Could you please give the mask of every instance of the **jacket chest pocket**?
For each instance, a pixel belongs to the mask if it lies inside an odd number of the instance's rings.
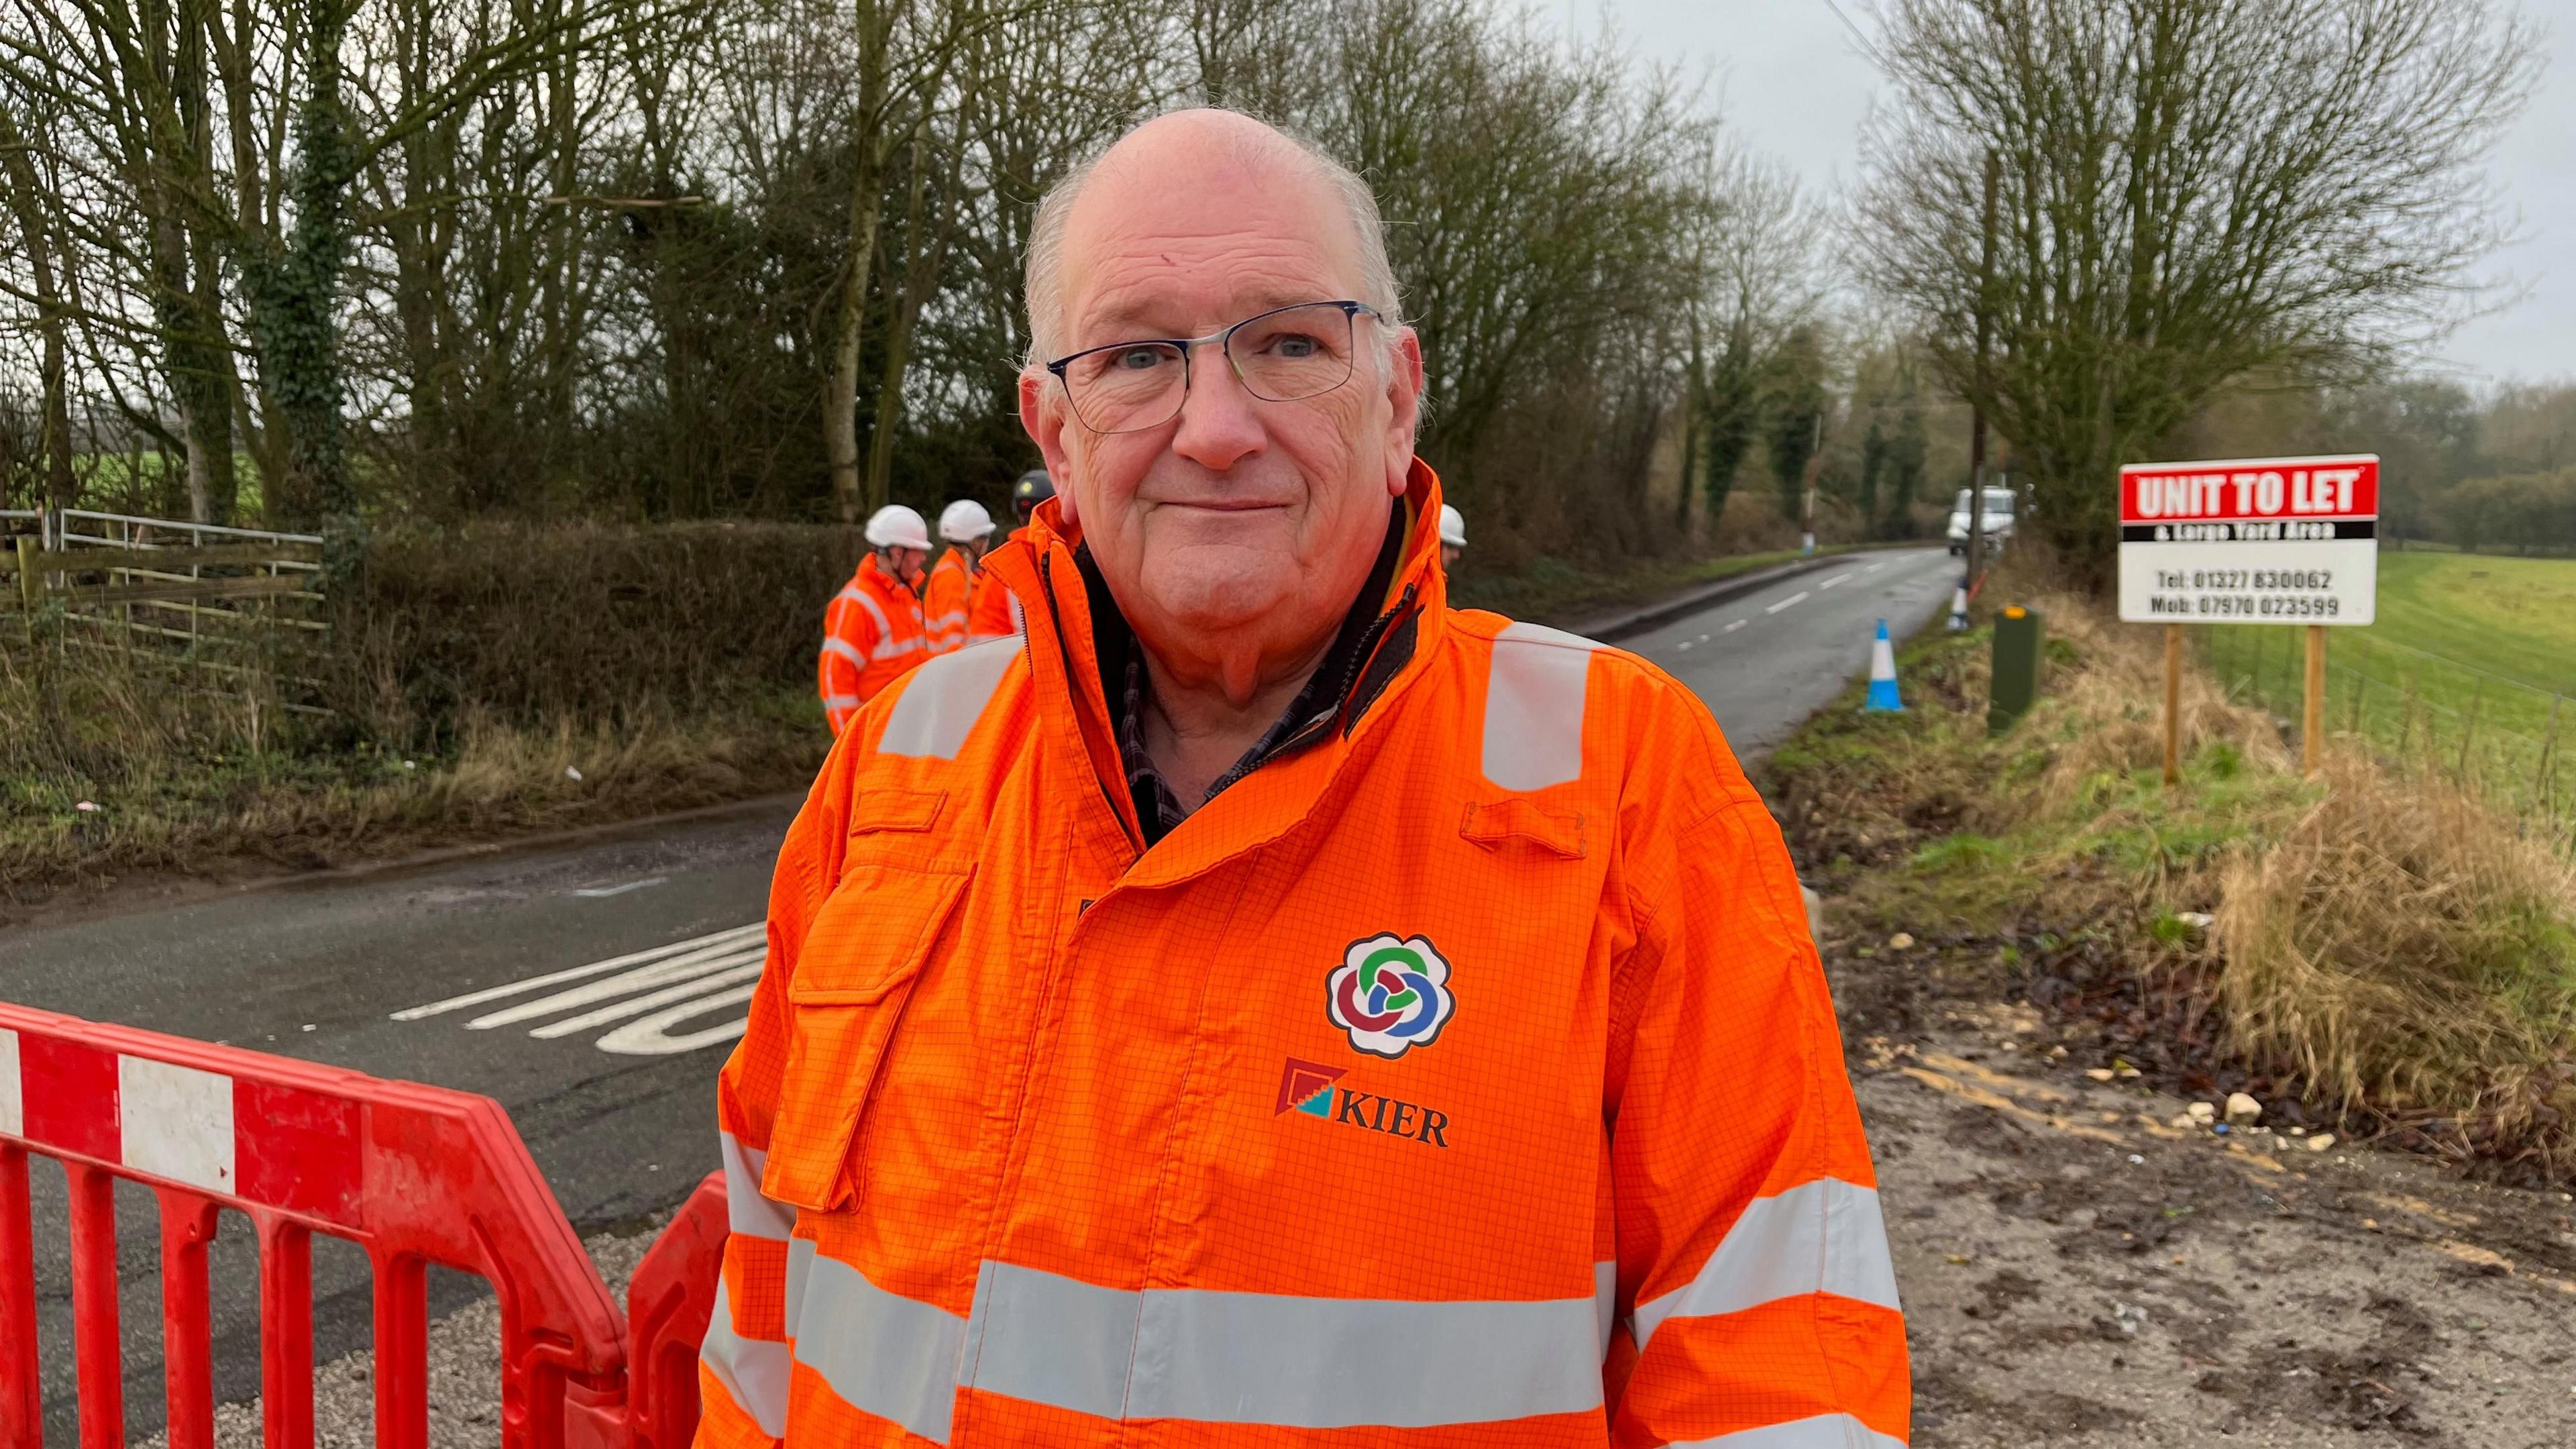
[[[846,1208],[862,1186],[851,1154],[855,1134],[877,1089],[887,1054],[922,974],[957,914],[972,873],[880,864],[851,865],[811,925],[797,970],[788,987],[789,1049],[763,1186],[764,1195],[795,1206],[825,1211]]]

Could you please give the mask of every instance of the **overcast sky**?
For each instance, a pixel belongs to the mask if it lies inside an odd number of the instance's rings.
[[[1878,77],[1826,0],[1529,0],[1554,22],[1591,31],[1607,16],[1642,57],[1677,60],[1710,74],[1709,98],[1753,149],[1781,158],[1818,188],[1849,181],[1856,170],[1858,128],[1878,87]],[[2576,0],[2523,0],[2523,9],[2547,27],[2551,60],[2531,103],[2492,162],[2508,207],[2519,213],[2521,241],[2497,256],[2494,265],[2528,290],[2519,303],[2465,326],[2447,345],[2440,365],[2471,382],[2576,378]],[[1840,0],[1844,11],[1866,25],[1864,0]]]

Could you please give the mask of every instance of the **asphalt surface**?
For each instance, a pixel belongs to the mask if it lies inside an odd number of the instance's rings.
[[[1710,705],[1740,758],[1758,759],[1868,667],[1877,622],[1883,618],[1893,638],[1901,640],[1946,609],[1961,573],[1960,565],[1939,548],[1870,552],[1846,556],[1846,561],[1787,578],[1767,587],[1618,643],[1671,672]]]
[[[586,1237],[666,1210],[714,1165],[712,1075],[738,1028],[757,962],[768,873],[793,802],[770,802],[731,814],[575,844],[348,878],[326,876],[105,918],[0,931],[0,997],[22,1004],[484,1093],[506,1106],[570,1220]],[[1708,701],[1742,756],[1757,758],[1865,668],[1878,618],[1900,639],[1945,608],[1957,568],[1940,549],[1875,552],[1809,572],[1621,642],[1671,671]],[[130,1187],[119,1194],[127,1434],[144,1438],[162,1423],[156,1235],[150,1195]],[[41,1159],[35,1168],[40,1327],[49,1442],[72,1443],[76,1411],[62,1177]],[[256,1269],[247,1222],[227,1217],[215,1244],[217,1398],[235,1401],[258,1391]],[[361,1254],[315,1240],[316,1360],[328,1360],[368,1342],[369,1273]],[[479,1285],[454,1276],[433,1278],[434,1313],[467,1303]]]

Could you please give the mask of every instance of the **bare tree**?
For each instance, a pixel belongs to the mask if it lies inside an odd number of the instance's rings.
[[[1689,530],[1693,496],[1704,493],[1708,521],[1714,526],[1725,508],[1737,471],[1751,451],[1761,422],[1762,383],[1783,343],[1796,327],[1812,318],[1824,294],[1815,257],[1815,214],[1786,169],[1711,143],[1697,160],[1696,190],[1701,199],[1686,234],[1689,259],[1700,282],[1683,313],[1685,402],[1677,525]]]
[[[2466,273],[2501,237],[2481,162],[2537,76],[2537,38],[2513,11],[2488,0],[1885,0],[1878,53],[1896,93],[1865,136],[1859,260],[1866,281],[1921,324],[1942,377],[2009,435],[2042,503],[2036,519],[2059,549],[2098,584],[2112,552],[2113,472],[2229,380],[2262,368],[2336,377],[2366,374],[2443,334],[2467,310]],[[1990,155],[2000,160],[1999,225],[1991,283],[1980,288],[1981,179]],[[1981,362],[1974,341],[1981,311],[1993,324],[1992,360]]]

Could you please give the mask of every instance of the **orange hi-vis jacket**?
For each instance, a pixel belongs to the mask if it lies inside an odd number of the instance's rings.
[[[840,739],[781,850],[770,907],[768,962],[718,1093],[732,1232],[701,1364],[706,1449],[855,1446],[1728,1446],[1738,1449],[1896,1449],[1909,1431],[1907,1348],[1873,1175],[1797,884],[1776,827],[1700,702],[1650,663],[1560,632],[1448,607],[1436,554],[1437,481],[1417,463],[1362,646],[1323,705],[1256,766],[1147,847],[1128,793],[1098,659],[1132,638],[1052,505],[989,562],[1028,605],[1029,634],[933,659],[863,710]]]
[[[1025,613],[1015,594],[990,566],[977,569],[969,598],[965,641],[970,644],[1009,637],[1025,632]],[[1029,534],[1029,525],[1011,535],[1016,538]]]
[[[859,708],[926,658],[926,641],[921,601],[907,585],[880,569],[872,552],[827,607],[822,648],[818,660],[818,689],[834,735],[843,733]]]
[[[979,571],[964,560],[954,546],[944,551],[929,572],[921,601],[928,652],[934,656],[953,652],[967,643],[968,603]]]

